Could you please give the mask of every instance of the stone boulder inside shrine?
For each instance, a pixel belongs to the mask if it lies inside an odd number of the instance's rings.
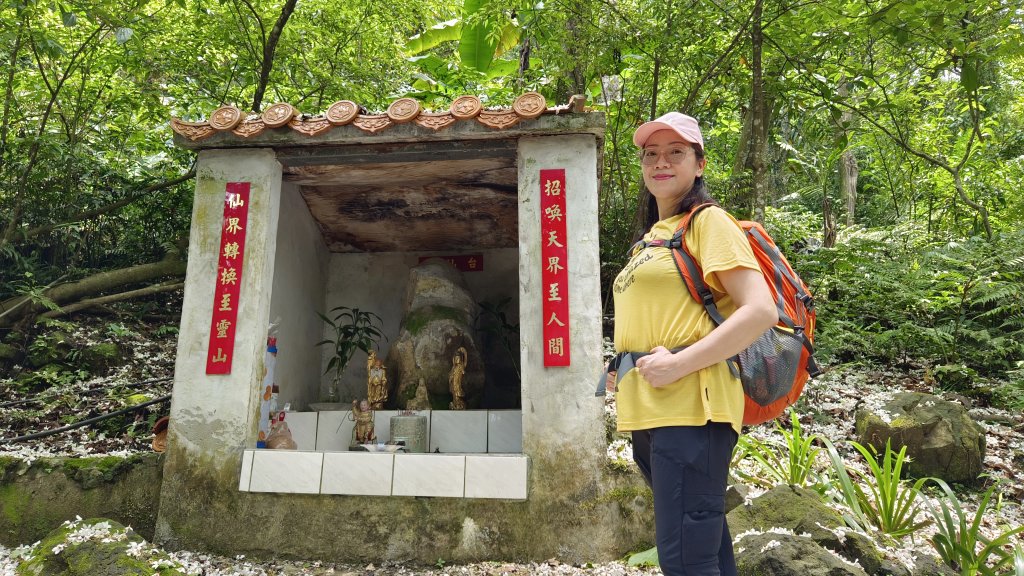
[[[478,312],[478,307],[458,270],[443,259],[430,259],[411,269],[403,309],[403,317],[398,338],[391,346],[386,359],[389,376],[397,385],[389,407],[405,408],[408,401],[415,397],[419,379],[424,378],[433,409],[447,409],[452,398],[448,383],[454,359],[460,347],[466,350],[466,369],[462,381],[467,408],[476,408],[480,406],[485,380],[485,369],[472,322]]]

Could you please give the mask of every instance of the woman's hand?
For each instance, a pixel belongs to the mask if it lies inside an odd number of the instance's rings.
[[[638,359],[635,365],[642,377],[653,387],[657,388],[665,386],[678,380],[686,374],[680,374],[677,359],[671,351],[664,347],[659,346],[652,349],[649,354]]]
[[[616,393],[616,377],[617,373],[614,371],[609,371],[606,376],[606,392]]]

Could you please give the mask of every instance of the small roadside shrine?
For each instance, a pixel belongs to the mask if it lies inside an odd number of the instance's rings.
[[[176,145],[198,151],[196,186],[157,538],[164,546],[241,554],[355,561],[459,561],[481,559],[592,561],[611,559],[638,543],[623,534],[622,509],[609,500],[603,399],[593,397],[594,380],[602,366],[597,201],[604,116],[577,103],[549,108],[538,93],[525,93],[508,109],[483,109],[476,96],[460,96],[447,111],[427,112],[413,99],[396,99],[384,114],[368,114],[355,103],[340,100],[319,116],[303,114],[287,103],[274,104],[261,115],[246,117],[234,107],[221,107],[204,122],[172,121]],[[336,399],[326,369],[331,349],[316,344],[335,335],[319,316],[340,305],[372,312],[381,318],[380,367],[386,369],[390,400],[372,413],[378,442],[367,451],[350,451],[355,416],[351,401],[366,397],[367,375],[375,361],[359,351],[341,378]],[[447,398],[449,378],[423,378],[432,409],[416,411],[421,436],[393,453],[393,424],[417,389],[409,377],[425,357],[411,337],[432,323],[445,327],[459,308],[464,332],[439,338],[445,363],[458,356],[458,386],[467,385],[466,400]],[[259,442],[268,411],[263,389],[268,378],[276,385],[273,412],[288,424],[294,449],[267,449]],[[499,342],[514,342],[511,362],[499,363],[479,330],[482,309],[499,309],[507,316]],[[453,290],[470,302],[460,308],[434,299]],[[399,349],[408,344],[414,368],[402,368]]]

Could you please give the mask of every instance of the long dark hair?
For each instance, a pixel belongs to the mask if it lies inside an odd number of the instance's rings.
[[[640,204],[638,208],[637,231],[633,240],[635,242],[642,238],[660,218],[656,199],[644,185],[640,195]],[[709,203],[718,206],[718,202],[712,197],[705,184],[703,176],[697,176],[691,189],[680,201],[673,215],[685,214],[697,205]],[[693,146],[696,160],[700,162],[705,156],[703,151],[697,146]]]

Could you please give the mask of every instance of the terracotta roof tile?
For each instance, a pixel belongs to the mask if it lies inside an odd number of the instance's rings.
[[[510,108],[484,109],[480,100],[475,96],[467,95],[456,98],[447,111],[424,112],[420,103],[413,98],[399,98],[391,103],[385,114],[368,114],[366,109],[351,101],[343,100],[333,103],[324,114],[306,115],[289,103],[276,103],[266,109],[262,114],[246,116],[235,106],[222,106],[212,113],[206,122],[188,122],[172,117],[171,126],[176,133],[193,142],[203,140],[218,132],[230,132],[244,139],[258,135],[269,129],[288,127],[306,136],[315,136],[328,132],[336,126],[352,125],[370,134],[377,134],[393,126],[410,122],[435,131],[443,130],[458,122],[476,122],[493,129],[506,129],[524,120],[536,118],[544,114],[575,113],[584,111],[585,99],[581,96],[573,96],[568,105],[549,108],[543,96],[535,92],[528,92],[518,96]]]

